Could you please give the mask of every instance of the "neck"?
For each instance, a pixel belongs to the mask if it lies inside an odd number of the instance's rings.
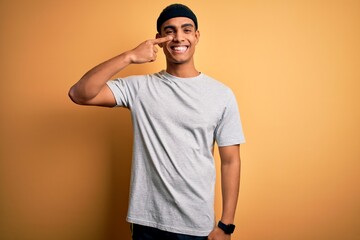
[[[169,63],[168,61],[167,65],[166,72],[174,76],[182,78],[188,78],[195,77],[199,75],[199,73],[196,69],[193,63],[194,62],[178,64],[174,63]]]

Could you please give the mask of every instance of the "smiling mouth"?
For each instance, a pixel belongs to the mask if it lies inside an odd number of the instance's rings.
[[[188,46],[173,46],[171,47],[170,47],[174,52],[178,53],[182,53],[186,52],[186,51],[188,48]]]

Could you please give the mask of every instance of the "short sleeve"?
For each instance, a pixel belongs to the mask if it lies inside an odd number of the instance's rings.
[[[220,146],[229,146],[238,144],[245,143],[245,139],[242,127],[240,116],[236,99],[232,91],[230,91],[230,95],[226,105],[223,112],[222,117],[217,126],[215,132],[215,139],[219,147]]]
[[[134,101],[135,100],[139,90],[141,82],[144,81],[145,76],[129,76],[131,77],[122,78],[118,78],[113,80],[109,80],[107,83],[108,88],[109,87],[113,94],[116,100],[116,106],[119,107],[125,107],[131,109],[132,106]]]

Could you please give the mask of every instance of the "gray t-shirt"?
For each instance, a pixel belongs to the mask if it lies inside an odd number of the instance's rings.
[[[213,154],[215,140],[219,146],[226,146],[244,143],[244,137],[237,105],[235,97],[231,90],[223,84],[201,73],[195,78],[179,78],[171,75],[164,71],[152,75],[136,76],[112,80],[107,83],[116,98],[117,106],[127,107],[131,110],[133,124],[134,138],[130,198],[127,221],[171,232],[200,236],[206,236],[213,230],[215,222],[214,215],[214,200],[215,170]]]

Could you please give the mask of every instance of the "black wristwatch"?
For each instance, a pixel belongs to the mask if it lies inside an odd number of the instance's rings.
[[[218,223],[218,227],[224,231],[226,233],[224,234],[229,234],[229,235],[233,233],[235,228],[235,225],[231,224],[229,224],[227,225],[220,221]]]

